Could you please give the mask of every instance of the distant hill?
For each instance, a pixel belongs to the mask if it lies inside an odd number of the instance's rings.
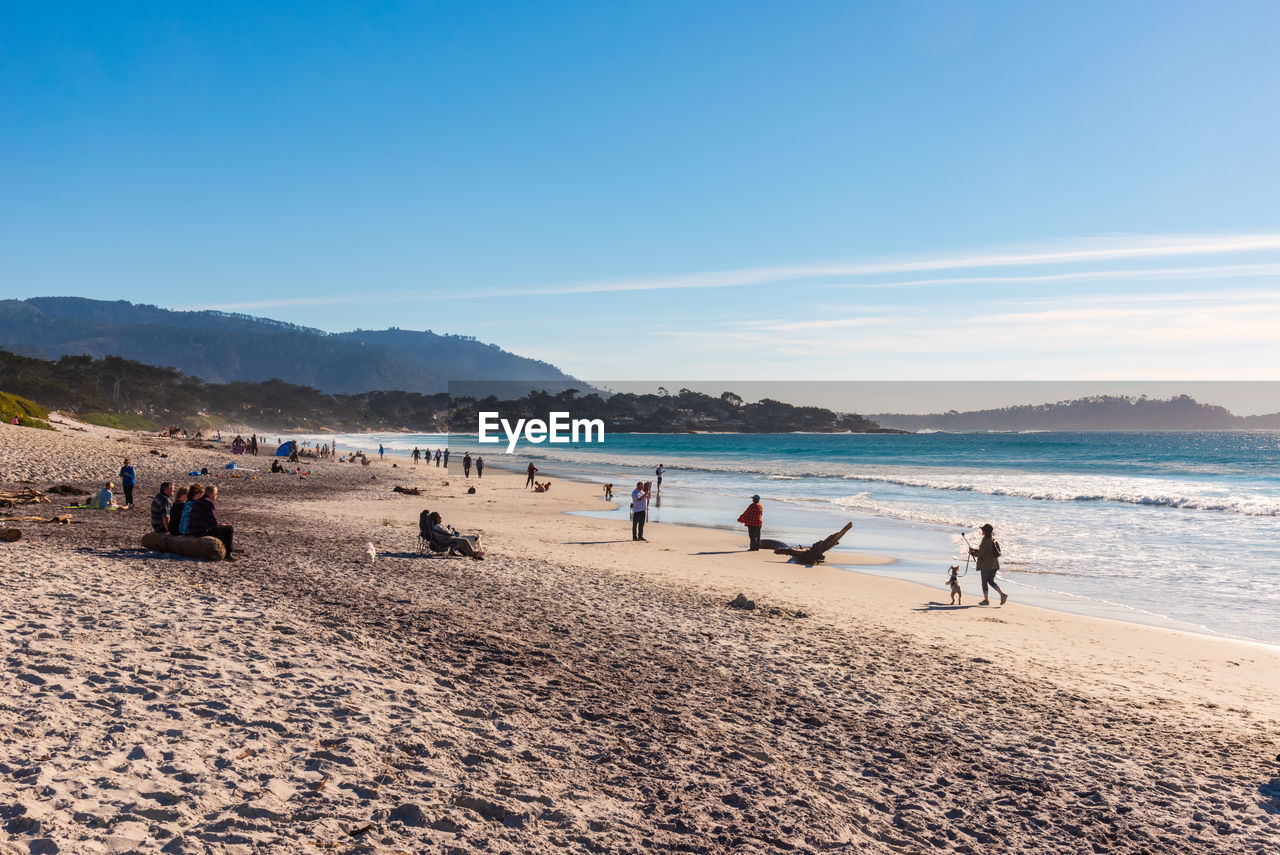
[[[957,432],[1027,430],[1088,431],[1123,430],[1215,430],[1280,428],[1280,414],[1240,417],[1219,406],[1200,403],[1185,394],[1167,399],[1134,398],[1122,396],[1096,396],[1061,402],[964,412],[953,411],[923,415],[888,413],[868,416],[883,426],[913,431],[932,430]]]
[[[0,411],[24,424],[39,427],[51,408],[74,414],[86,421],[118,428],[154,430],[163,426],[205,429],[247,425],[284,432],[388,430],[434,431],[447,428],[467,433],[477,430],[479,410],[497,410],[506,418],[549,418],[550,412],[571,410],[576,418],[602,418],[614,431],[683,432],[698,430],[732,430],[742,432],[829,431],[883,432],[876,424],[854,414],[839,414],[817,407],[799,407],[767,399],[748,404],[730,391],[715,397],[682,389],[678,395],[614,395],[607,399],[594,392],[579,398],[577,388],[550,393],[540,390],[511,400],[460,398],[446,394],[424,395],[416,392],[380,391],[343,395],[278,381],[207,384],[168,368],[151,366],[116,357],[65,356],[49,362],[0,350]]]
[[[531,382],[552,390],[583,384],[548,363],[522,357],[470,337],[397,329],[334,333],[263,318],[209,311],[175,311],[147,305],[66,297],[0,301],[0,349],[40,359],[56,359],[65,355],[116,356],[146,364],[168,366],[211,383],[258,382],[276,379],[333,393],[353,394],[376,390],[396,390],[432,394],[446,391],[451,381],[511,381],[511,395],[529,392]]]

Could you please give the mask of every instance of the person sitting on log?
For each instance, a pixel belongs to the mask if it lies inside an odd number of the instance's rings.
[[[218,493],[218,486],[212,486],[202,497],[195,501],[189,519],[188,533],[197,537],[214,537],[221,541],[226,549],[226,561],[235,561],[232,550],[233,526],[219,524],[216,516],[215,505]]]
[[[166,481],[161,484],[159,491],[151,503],[150,512],[151,524],[154,532],[167,533],[172,510],[173,487],[171,482]]]
[[[183,506],[181,514],[179,518],[178,534],[185,535],[191,534],[190,523],[191,514],[193,513],[196,501],[203,496],[205,487],[201,484],[197,483],[192,483],[188,489],[187,499]]]
[[[167,532],[172,535],[176,535],[180,534],[179,527],[182,517],[188,494],[188,486],[183,486],[178,489],[176,494],[173,499],[168,520],[167,528]]]

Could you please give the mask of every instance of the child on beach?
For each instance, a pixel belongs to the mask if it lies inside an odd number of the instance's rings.
[[[613,483],[606,483],[604,486],[604,497],[607,502],[612,500]]]

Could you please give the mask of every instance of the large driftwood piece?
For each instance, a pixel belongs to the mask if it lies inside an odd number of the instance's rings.
[[[225,547],[221,541],[212,537],[197,537],[178,535],[172,535],[156,532],[148,532],[142,536],[141,543],[143,547],[150,550],[180,555],[208,561],[219,561],[225,559],[226,555]]]
[[[839,543],[840,539],[852,528],[852,522],[845,525],[841,530],[814,544],[807,548],[779,548],[774,550],[775,554],[787,555],[795,559],[797,563],[809,566],[823,563],[825,559],[825,553]]]
[[[11,507],[21,505],[45,503],[51,501],[38,490],[28,488],[16,490],[0,490],[0,507]]]

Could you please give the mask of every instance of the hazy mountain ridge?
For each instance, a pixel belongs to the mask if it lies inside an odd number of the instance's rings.
[[[1200,403],[1186,394],[1165,399],[1137,398],[1122,396],[1096,396],[1044,404],[1015,406],[974,411],[925,414],[884,413],[867,416],[883,426],[915,431],[930,430],[960,432],[995,430],[999,431],[1018,430],[1094,431],[1111,430],[1227,430],[1280,428],[1280,414],[1240,417],[1220,406]]]
[[[55,359],[65,355],[116,356],[146,364],[169,366],[211,383],[258,382],[276,379],[333,393],[352,394],[375,390],[399,390],[432,394],[445,391],[450,380],[532,381],[572,383],[576,380],[548,363],[523,357],[470,337],[397,329],[332,333],[276,320],[212,311],[175,311],[144,304],[65,297],[0,301],[0,348],[36,358]]]

